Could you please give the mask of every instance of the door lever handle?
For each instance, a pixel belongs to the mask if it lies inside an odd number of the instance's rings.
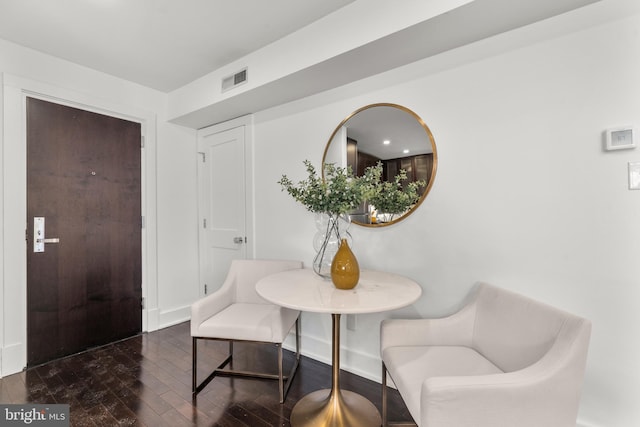
[[[241,244],[245,242],[245,238],[241,237],[234,237],[233,242],[237,244]]]
[[[43,238],[39,238],[35,240],[38,243],[59,243],[61,239],[57,238],[47,238],[41,239]]]
[[[33,252],[36,253],[45,251],[45,244],[58,243],[60,242],[60,238],[45,238],[45,217],[34,217],[34,225],[33,232],[34,236],[33,245]]]

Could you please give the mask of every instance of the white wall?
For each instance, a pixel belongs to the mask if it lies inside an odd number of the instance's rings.
[[[158,326],[161,328],[190,319],[190,306],[199,297],[198,280],[197,194],[196,179],[196,135],[194,130],[184,128],[164,122],[159,132],[157,185],[158,189],[158,303]]]
[[[353,227],[354,249],[363,267],[394,271],[413,277],[423,285],[424,295],[414,306],[392,313],[358,316],[356,330],[343,332],[343,367],[371,378],[379,378],[378,323],[385,316],[440,316],[454,311],[475,281],[484,280],[521,292],[592,319],[594,327],[580,419],[580,426],[632,427],[640,424],[640,410],[633,399],[640,393],[639,336],[640,242],[640,191],[627,191],[627,162],[640,160],[640,150],[603,153],[600,134],[607,127],[630,123],[640,127],[640,60],[640,15],[582,29],[579,24],[588,13],[579,11],[330,92],[256,114],[255,138],[256,256],[302,258],[308,265],[312,258],[313,217],[281,191],[276,182],[284,172],[294,179],[303,177],[303,159],[310,159],[319,165],[325,144],[336,125],[354,109],[373,102],[394,102],[409,107],[426,120],[438,144],[439,168],[433,190],[417,212],[397,225],[376,230]],[[155,328],[184,319],[189,302],[197,296],[197,267],[195,133],[165,122],[166,95],[0,41],[0,71],[81,95],[92,103],[121,106],[123,110],[141,110],[156,116],[154,149],[156,218],[149,226],[157,233],[149,240],[156,267],[149,285]],[[304,351],[324,361],[330,357],[330,317],[303,314]],[[7,344],[5,331],[21,326],[3,312],[0,316],[2,349]],[[4,215],[16,202],[3,195]],[[3,299],[15,284],[3,279]],[[3,253],[1,269],[12,261],[12,254]],[[5,154],[14,148],[3,139]],[[5,183],[15,178],[2,170]]]
[[[83,107],[143,120],[146,139],[143,157],[144,191],[143,209],[146,219],[143,247],[143,293],[146,299],[144,326],[149,331],[188,319],[190,303],[197,298],[197,257],[195,165],[195,131],[166,123],[167,95],[159,92],[0,40],[0,72],[5,86],[2,91],[0,141],[3,151],[0,159],[2,196],[0,200],[0,220],[4,227],[0,234],[0,296],[0,347],[2,364],[0,375],[7,375],[24,367],[26,342],[25,251],[24,232],[26,218],[22,218],[21,213],[26,207],[24,197],[24,153],[23,117],[20,99],[23,88]],[[16,165],[11,159],[19,159]]]
[[[568,31],[582,15],[582,11],[433,58],[371,80],[257,114],[255,132],[257,257],[301,258],[309,266],[312,259],[313,216],[281,190],[276,182],[284,172],[295,180],[304,178],[303,159],[309,159],[319,166],[326,141],[337,124],[354,109],[373,102],[394,102],[411,108],[427,122],[437,141],[439,166],[434,187],[418,211],[397,225],[378,229],[352,227],[355,253],[362,267],[400,272],[422,283],[424,295],[413,307],[382,315],[358,315],[356,331],[344,331],[342,368],[378,379],[378,323],[383,316],[440,316],[454,311],[475,281],[483,280],[525,294],[593,320],[593,332],[579,422],[580,426],[629,427],[640,425],[640,409],[636,401],[640,389],[640,191],[627,190],[627,162],[640,161],[640,149],[614,152],[602,151],[602,133],[606,128],[623,124],[640,124],[640,14],[572,32]],[[330,317],[303,313],[303,351],[325,361],[330,357]],[[367,95],[350,96],[356,85],[370,85]]]

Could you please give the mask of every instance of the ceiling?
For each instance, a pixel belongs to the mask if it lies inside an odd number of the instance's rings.
[[[347,130],[347,136],[357,142],[358,151],[366,153],[383,160],[395,159],[422,154],[431,153],[432,149],[428,134],[413,112],[394,105],[376,105],[358,112],[351,117],[344,124]]]
[[[269,44],[354,1],[344,0],[303,1],[298,0],[0,0],[0,38],[48,54],[152,88],[165,92],[169,92]]]
[[[366,13],[387,4],[381,0],[50,0],[0,0],[0,38],[102,72],[167,93],[188,96],[191,89],[200,91],[200,86],[191,87],[192,82],[205,79],[221,68],[268,46],[277,46],[284,37],[299,30],[344,7],[341,12],[357,10],[364,26],[372,25]],[[178,102],[169,103],[175,107],[168,112],[170,122],[196,129],[299,99],[351,83],[503,33],[535,23],[602,0],[472,0],[451,3],[464,4],[402,29],[396,29],[376,39],[362,40],[361,45],[330,55],[320,62],[255,85],[246,85],[235,93],[211,100],[199,92],[185,108]],[[412,5],[446,4],[447,0],[412,0]]]

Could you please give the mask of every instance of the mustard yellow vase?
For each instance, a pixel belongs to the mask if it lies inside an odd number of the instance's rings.
[[[353,289],[358,283],[360,275],[360,271],[357,259],[349,247],[347,240],[343,238],[334,258],[331,265],[331,279],[336,288],[341,289]]]

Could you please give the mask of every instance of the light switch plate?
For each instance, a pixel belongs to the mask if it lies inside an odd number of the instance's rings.
[[[356,314],[347,314],[347,329],[352,331],[356,331],[357,327],[357,323]]]
[[[629,190],[640,190],[640,162],[628,162],[629,184]]]
[[[622,127],[607,129],[605,133],[605,149],[608,151],[614,150],[629,149],[636,148],[634,127],[628,126],[624,126]]]

